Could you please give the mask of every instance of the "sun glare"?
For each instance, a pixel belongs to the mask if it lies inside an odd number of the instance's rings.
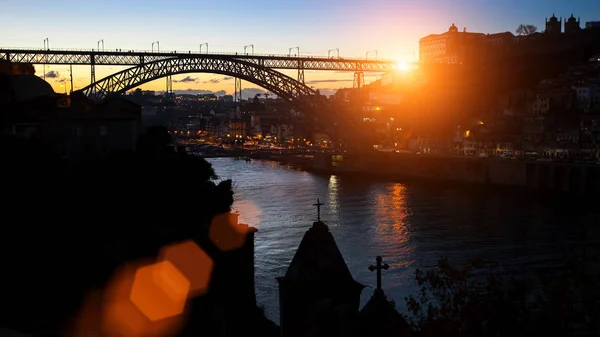
[[[397,69],[401,71],[406,71],[410,70],[411,66],[409,62],[405,60],[398,60],[396,66]]]

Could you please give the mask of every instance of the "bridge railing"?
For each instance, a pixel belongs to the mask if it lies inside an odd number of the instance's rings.
[[[360,60],[369,61],[394,62],[394,60],[380,58],[378,59],[362,57],[351,57],[323,56],[300,54],[272,54],[254,53],[232,52],[203,52],[188,50],[189,51],[163,50],[158,51],[154,50],[134,50],[112,49],[89,49],[59,48],[47,49],[41,48],[5,47],[0,47],[0,52],[13,51],[51,52],[60,53],[64,52],[83,53],[96,53],[100,54],[104,53],[111,54],[144,54],[163,55],[167,56],[172,55],[216,55],[237,56],[260,57],[300,58],[304,58],[342,60]]]

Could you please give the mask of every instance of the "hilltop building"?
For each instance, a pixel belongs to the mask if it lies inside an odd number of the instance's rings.
[[[600,28],[600,21],[589,21],[585,23],[585,29],[589,29]]]
[[[468,61],[477,61],[497,57],[514,51],[518,46],[522,47],[527,46],[528,42],[537,40],[542,37],[555,39],[561,37],[571,37],[582,32],[580,19],[573,17],[573,13],[568,19],[558,18],[554,14],[545,20],[545,30],[541,32],[536,32],[526,36],[516,36],[510,32],[505,32],[489,34],[467,32],[465,27],[461,32],[456,25],[452,24],[446,33],[438,34],[431,34],[419,40],[419,56],[420,62],[433,63],[459,64]],[[599,22],[587,22],[584,29],[591,29],[600,26]]]
[[[419,40],[419,58],[421,62],[444,63],[461,63],[473,49],[479,38],[486,35],[482,33],[475,33],[467,32],[465,27],[461,33],[457,26],[453,23],[449,28],[447,32],[440,34],[431,34]]]
[[[568,34],[567,35],[579,33],[581,30],[581,23],[579,18],[576,19],[572,14],[568,19],[558,18],[553,14],[550,19],[546,19],[545,24],[545,34],[552,36],[560,36],[563,32],[562,28],[564,24],[564,34]]]

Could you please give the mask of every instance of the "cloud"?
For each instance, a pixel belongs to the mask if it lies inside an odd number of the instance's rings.
[[[326,83],[343,82],[351,82],[354,80],[346,79],[327,79],[323,80],[313,80],[305,83],[310,84]]]
[[[197,78],[193,78],[189,76],[186,76],[186,77],[180,80],[173,80],[173,82],[180,83],[192,82],[196,82]]]
[[[221,80],[226,81],[234,79],[232,78],[234,77],[226,76]]]
[[[185,90],[174,90],[173,92],[176,94],[199,95],[200,94],[213,94],[217,96],[223,96],[228,94],[225,90],[220,90],[216,91],[201,89],[195,89],[189,88]],[[257,93],[263,95],[268,92],[259,88],[242,88],[242,99],[254,98]],[[273,98],[275,94],[269,93],[271,98]]]
[[[57,78],[61,75],[56,71],[52,70],[53,71],[48,71],[45,75],[46,78]]]
[[[64,83],[68,82],[68,79],[66,78],[63,78],[59,79],[55,82],[60,83]]]
[[[213,94],[217,96],[223,96],[227,94],[225,90],[214,91],[201,89],[195,89],[189,88],[185,90],[174,90],[173,92],[176,94],[198,95],[201,94]]]
[[[328,96],[334,95],[338,90],[339,89],[322,88],[320,88],[318,89],[321,95]]]
[[[256,94],[260,94],[262,95],[266,93],[267,91],[257,88],[243,88],[242,91],[242,99],[252,98],[256,96]]]
[[[220,83],[220,80],[215,78],[205,81],[201,82],[204,84],[209,84],[207,83],[215,84]]]

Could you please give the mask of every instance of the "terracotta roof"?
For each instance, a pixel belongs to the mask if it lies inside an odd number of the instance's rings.
[[[404,318],[395,308],[394,303],[389,301],[381,289],[376,289],[371,298],[360,312],[359,317],[357,333],[357,337],[367,336],[372,337],[403,336],[412,336],[414,333],[410,326]]]
[[[323,222],[313,222],[313,226],[306,232],[290,265],[282,281],[290,281],[297,284],[318,286],[343,285],[358,285],[364,287],[354,280],[333,237],[328,228]]]

